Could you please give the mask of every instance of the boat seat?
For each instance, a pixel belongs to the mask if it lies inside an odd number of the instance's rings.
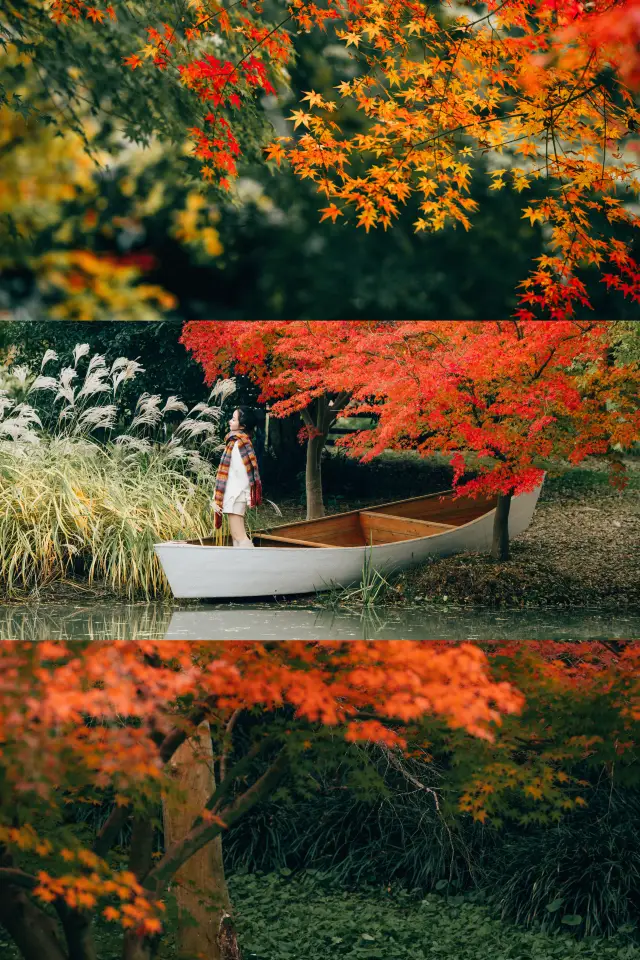
[[[366,542],[374,545],[421,538],[436,535],[454,529],[455,525],[426,520],[417,520],[412,518],[402,517],[388,513],[362,510],[360,514],[360,522]]]

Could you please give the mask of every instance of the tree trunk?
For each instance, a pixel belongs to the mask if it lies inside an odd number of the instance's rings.
[[[512,492],[505,494],[499,494],[497,504],[493,528],[493,535],[491,555],[495,560],[508,560],[510,556],[509,534],[508,521],[512,496]]]
[[[71,910],[64,903],[58,911],[66,938],[69,960],[98,960],[91,915],[86,913]]]
[[[326,434],[318,434],[309,438],[307,444],[306,475],[306,491],[307,511],[306,515],[307,521],[325,516],[322,486],[321,459],[326,440]]]
[[[153,960],[154,952],[151,939],[141,937],[130,931],[126,931],[123,942],[123,952],[122,954],[123,960]]]
[[[233,932],[228,921],[231,911],[230,900],[223,869],[221,837],[218,836],[193,856],[180,868],[170,886],[176,897],[180,919],[178,934],[178,960],[229,960],[237,949]],[[166,798],[163,805],[165,848],[185,836],[215,789],[212,748],[209,725],[205,722],[198,727],[197,734],[178,749],[170,762],[170,771],[185,798],[171,796]],[[146,960],[146,958],[131,957],[126,960]]]
[[[32,902],[24,891],[3,886],[0,890],[0,922],[11,936],[19,950],[24,960],[68,960],[66,952],[61,944],[58,934],[57,926],[54,920]]]

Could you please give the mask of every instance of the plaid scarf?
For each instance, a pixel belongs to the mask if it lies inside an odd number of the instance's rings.
[[[215,513],[214,524],[216,529],[222,526],[222,509],[233,449],[237,441],[242,459],[250,484],[250,507],[256,507],[262,502],[262,488],[256,456],[251,440],[247,434],[239,431],[230,433],[225,438],[225,449],[222,455],[216,478],[215,494],[214,498],[221,511]]]

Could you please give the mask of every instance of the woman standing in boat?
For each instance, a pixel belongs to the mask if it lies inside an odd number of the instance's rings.
[[[250,408],[241,406],[235,409],[229,424],[229,432],[225,439],[226,446],[221,459],[216,480],[214,507],[215,511],[215,528],[221,528],[223,514],[228,515],[229,527],[234,547],[251,548],[255,545],[247,535],[244,522],[247,507],[257,507],[262,501],[262,488],[258,463],[252,440],[257,424],[257,415]]]

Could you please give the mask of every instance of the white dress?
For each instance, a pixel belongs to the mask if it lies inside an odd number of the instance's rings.
[[[240,452],[237,440],[233,447],[223,502],[222,512],[245,515],[247,507],[250,501],[250,482]]]

